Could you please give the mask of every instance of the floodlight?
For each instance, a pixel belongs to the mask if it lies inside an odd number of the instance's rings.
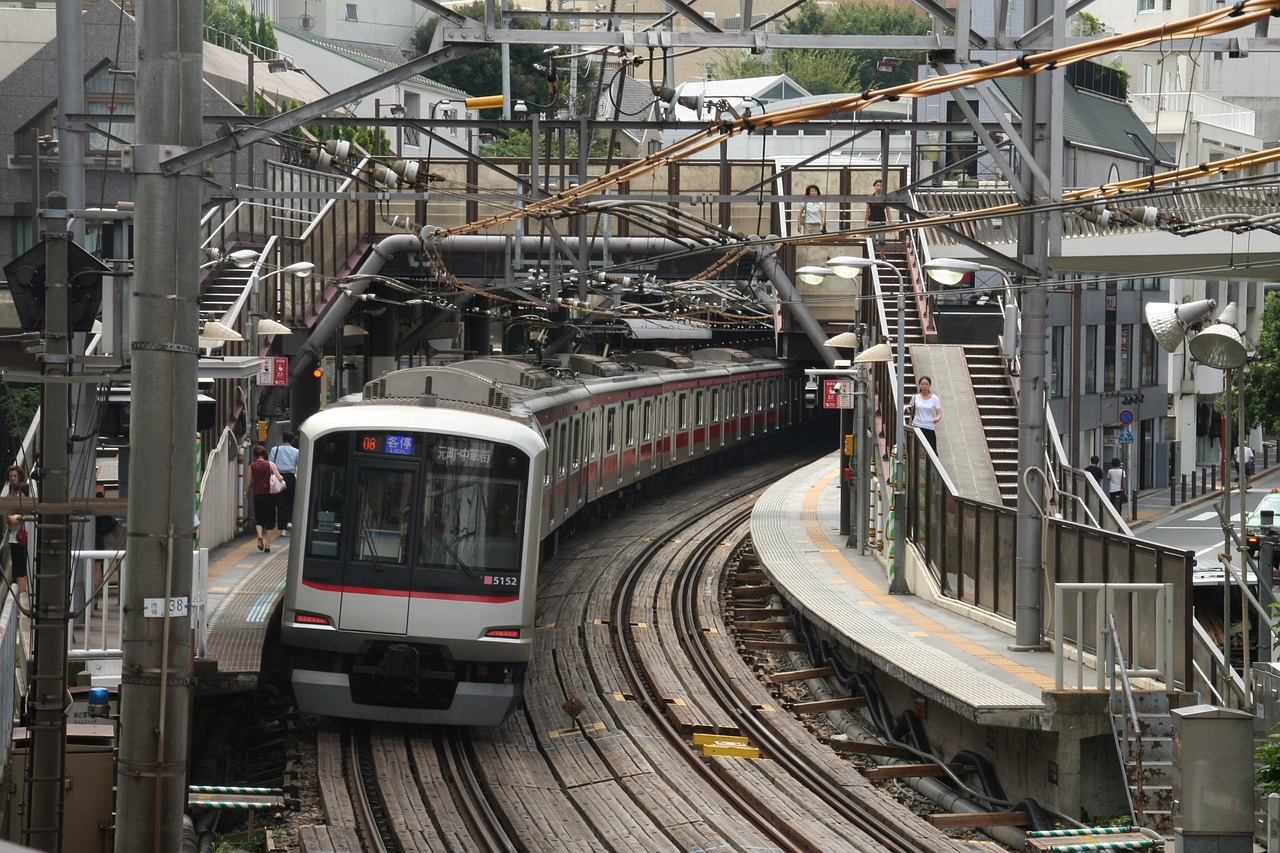
[[[1198,324],[1207,319],[1217,304],[1212,298],[1175,305],[1170,303],[1148,302],[1144,308],[1147,324],[1159,345],[1168,352],[1175,352],[1186,337],[1190,327]]]
[[[1232,301],[1224,310],[1217,321],[1197,334],[1187,344],[1193,358],[1207,366],[1220,369],[1234,369],[1243,366],[1248,358],[1241,333],[1235,328],[1236,316],[1236,305]]]

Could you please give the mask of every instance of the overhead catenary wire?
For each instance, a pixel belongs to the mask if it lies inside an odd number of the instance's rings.
[[[721,121],[640,160],[542,199],[532,201],[521,210],[500,214],[440,231],[440,236],[474,233],[522,218],[563,215],[567,205],[632,180],[721,143],[727,137],[754,130],[774,128],[827,117],[838,112],[855,112],[873,104],[905,98],[920,98],[1003,77],[1028,76],[1101,55],[1140,47],[1173,38],[1198,38],[1228,32],[1276,15],[1280,8],[1273,0],[1242,0],[1231,7],[1207,12],[1183,20],[1036,54],[1029,54],[990,65],[966,69],[950,74],[755,116],[748,113],[732,121]]]

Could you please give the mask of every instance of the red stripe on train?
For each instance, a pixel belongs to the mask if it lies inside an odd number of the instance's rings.
[[[519,601],[519,595],[503,596],[488,596],[425,592],[414,592],[373,588],[349,587],[344,585],[326,584],[304,581],[303,586],[317,591],[390,597],[489,603],[497,604]]]

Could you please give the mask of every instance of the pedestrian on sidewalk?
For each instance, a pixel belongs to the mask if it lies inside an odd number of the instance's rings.
[[[1251,485],[1251,479],[1255,472],[1254,452],[1248,444],[1241,444],[1236,447],[1234,454],[1233,468],[1238,472],[1242,456],[1244,463],[1244,480],[1246,491]]]
[[[1112,458],[1109,468],[1106,472],[1106,489],[1108,497],[1118,513],[1122,513],[1123,506],[1127,501],[1127,494],[1128,488],[1127,475],[1123,468],[1119,458]]]
[[[908,411],[911,424],[923,439],[927,441],[936,453],[937,449],[936,427],[941,418],[942,406],[939,396],[932,393],[932,382],[930,376],[921,376],[917,383],[917,393],[912,396]]]
[[[257,534],[257,546],[259,551],[271,552],[270,545],[277,526],[277,494],[272,493],[270,484],[271,476],[279,473],[274,464],[267,459],[267,449],[261,445],[255,445],[252,450],[253,461],[250,465],[245,492],[246,499],[252,498],[255,525]]]
[[[277,496],[277,524],[282,536],[288,536],[291,527],[295,495],[296,477],[299,452],[296,446],[296,436],[290,431],[283,431],[282,436],[282,443],[272,449],[269,460],[275,464],[285,483],[285,490]]]
[[[1100,464],[1100,458],[1096,455],[1090,456],[1090,463],[1084,470],[1091,475],[1098,484],[1100,488],[1105,488],[1104,477],[1105,479],[1105,473]]]

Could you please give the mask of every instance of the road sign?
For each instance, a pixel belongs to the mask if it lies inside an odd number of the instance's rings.
[[[1119,410],[1118,419],[1121,424],[1128,425],[1134,421],[1135,415],[1132,409],[1126,409],[1128,408]]]
[[[1125,444],[1134,442],[1134,437],[1132,431],[1126,426],[1120,430],[1116,437],[1116,442]]]

